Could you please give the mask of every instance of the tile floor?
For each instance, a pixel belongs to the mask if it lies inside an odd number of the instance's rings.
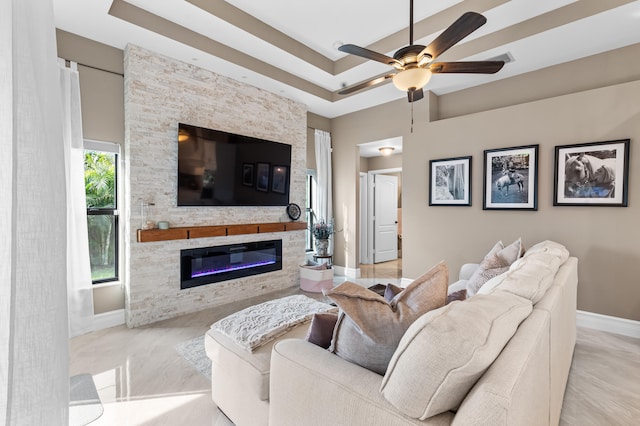
[[[268,299],[298,293],[299,289],[293,288],[272,294],[213,308],[135,329],[119,326],[76,337],[70,341],[70,375],[92,373],[104,407],[104,414],[91,425],[202,425],[229,426],[229,422],[216,408],[210,397],[210,382],[176,352],[175,345],[186,340],[203,335],[212,323],[233,312]],[[594,330],[578,328],[578,339],[562,412],[561,426],[637,425],[640,417],[640,340]],[[399,284],[401,275],[400,260],[392,264],[364,265],[361,270],[362,277],[355,281],[367,286],[380,282]],[[342,282],[345,277],[336,277],[335,282]]]

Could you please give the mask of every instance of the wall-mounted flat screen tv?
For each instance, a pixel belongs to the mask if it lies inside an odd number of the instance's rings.
[[[179,123],[178,128],[178,206],[286,206],[289,202],[291,155],[291,145],[267,140]]]

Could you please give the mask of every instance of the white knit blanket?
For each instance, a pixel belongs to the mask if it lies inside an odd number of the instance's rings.
[[[314,313],[337,311],[336,307],[315,300],[305,295],[294,295],[258,304],[237,312],[226,317],[213,324],[212,328],[228,337],[245,350],[252,351],[270,341],[285,333],[290,329],[311,319]]]

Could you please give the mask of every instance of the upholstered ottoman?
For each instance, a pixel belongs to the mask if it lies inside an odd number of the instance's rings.
[[[238,426],[267,425],[269,416],[269,383],[271,350],[276,342],[285,338],[305,338],[313,313],[335,311],[336,308],[303,295],[295,295],[257,305],[231,315],[214,324],[205,336],[205,347],[207,355],[212,360],[212,398],[220,410]]]

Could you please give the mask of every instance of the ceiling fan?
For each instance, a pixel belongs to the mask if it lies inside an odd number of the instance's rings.
[[[423,88],[429,81],[433,73],[471,73],[492,74],[497,72],[505,65],[503,61],[433,62],[437,57],[486,23],[486,18],[481,14],[474,12],[466,12],[427,46],[413,44],[413,0],[410,0],[410,30],[409,45],[397,50],[392,57],[361,47],[351,44],[346,44],[339,47],[340,51],[393,66],[397,71],[347,88],[339,92],[340,95],[346,95],[391,79],[396,88],[407,92],[409,102],[418,101],[424,97]]]

